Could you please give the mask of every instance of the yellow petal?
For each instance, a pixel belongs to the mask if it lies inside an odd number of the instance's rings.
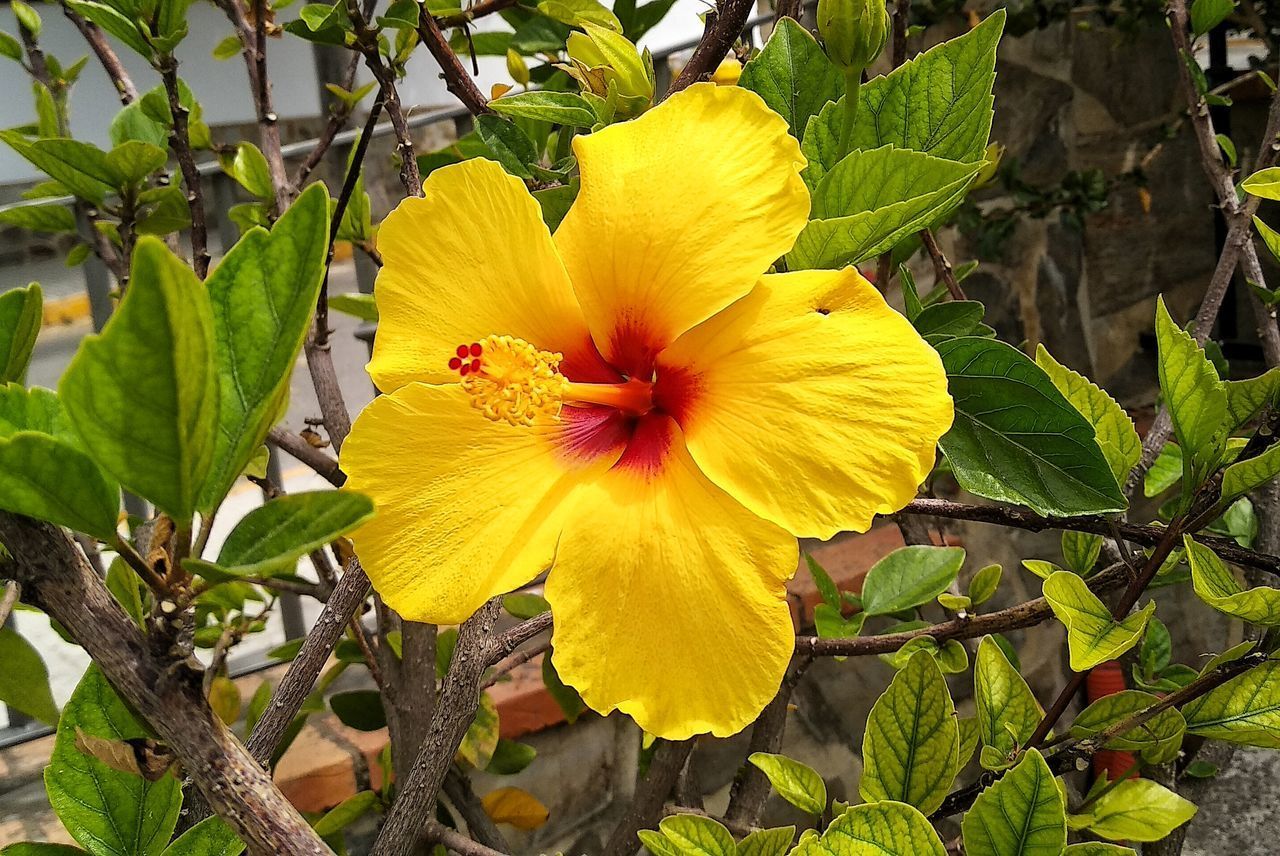
[[[380,321],[369,371],[378,387],[386,393],[413,381],[444,383],[458,379],[447,365],[457,346],[494,334],[520,337],[542,349],[564,353],[567,372],[579,361],[597,362],[582,314],[535,201],[521,182],[490,160],[474,159],[435,170],[424,182],[425,197],[404,199],[379,227],[378,244],[384,263],[374,286]]]
[[[690,453],[707,476],[752,510],[798,536],[826,538],[845,530],[865,531],[876,513],[892,513],[910,501],[934,463],[936,442],[951,426],[953,410],[940,357],[867,281],[850,268],[840,271],[810,271],[764,276],[749,296],[685,335],[660,357],[658,399],[665,401],[684,429]]]
[[[564,515],[566,497],[591,474],[612,464],[619,452],[575,456],[566,451],[562,426],[520,427],[483,418],[459,385],[435,386],[414,383],[376,399],[360,414],[342,451],[341,464],[349,475],[348,487],[368,494],[375,503],[376,515],[352,536],[356,551],[377,592],[406,619],[439,623],[459,623],[492,596],[520,587],[550,565]]]
[[[655,354],[683,332],[748,292],[762,272],[790,248],[808,218],[809,196],[798,174],[805,161],[784,120],[751,91],[706,83],[692,86],[640,117],[573,140],[581,171],[581,191],[554,237],[599,348],[611,362],[634,376],[644,376]]]
[[[575,513],[568,518],[546,589],[555,619],[554,663],[563,680],[577,689],[588,706],[603,714],[617,708],[633,717],[646,732],[672,740],[704,732],[727,737],[751,723],[776,692],[794,647],[794,632],[785,596],[785,583],[797,566],[797,542],[783,530],[749,512],[700,473],[683,446],[678,427],[667,417],[644,418],[627,453],[609,472],[575,492]]]

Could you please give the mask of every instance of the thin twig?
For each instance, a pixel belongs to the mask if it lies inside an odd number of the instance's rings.
[[[190,140],[188,121],[189,110],[182,104],[177,73],[178,63],[171,54],[159,59],[158,66],[168,98],[168,103],[172,119],[170,141],[187,189],[187,199],[191,216],[191,240],[194,272],[202,280],[206,277],[210,262],[208,246],[206,216],[201,178],[196,166]]]
[[[123,105],[127,105],[138,99],[138,93],[134,83],[100,28],[96,24],[87,21],[63,1],[63,9],[65,16],[75,25],[87,42],[114,86]]]
[[[314,471],[336,487],[340,487],[346,483],[346,475],[341,469],[338,461],[311,445],[299,435],[278,426],[269,431],[268,440],[279,449],[287,453]]]
[[[1011,507],[970,505],[939,499],[921,498],[912,501],[898,513],[939,517],[1017,528],[1035,532],[1050,530],[1074,531],[1109,536],[1117,532],[1127,541],[1146,547],[1155,547],[1167,533],[1167,527],[1138,525],[1118,522],[1102,516],[1058,517],[1044,517],[1027,510]],[[1228,562],[1280,575],[1280,557],[1243,548],[1232,539],[1200,534],[1196,538]]]
[[[938,245],[936,238],[931,230],[926,228],[920,231],[919,235],[933,263],[937,278],[944,283],[952,300],[966,300],[965,295],[956,277],[951,263]]]
[[[293,181],[294,187],[301,189],[306,180],[314,170],[323,160],[334,140],[347,124],[354,109],[343,101],[339,100],[336,106],[331,108],[329,121],[317,139],[315,145],[299,167]],[[354,85],[360,60],[359,54],[351,53],[341,84],[343,89],[350,91]]]
[[[485,97],[462,65],[457,56],[444,37],[439,25],[424,5],[421,10],[418,31],[419,37],[440,66],[447,88],[473,115],[477,116],[492,112]],[[410,195],[420,195],[419,191]]]
[[[714,13],[708,13],[706,30],[685,67],[672,83],[664,98],[668,97],[692,84],[708,77],[720,64],[739,38],[754,7],[754,0],[723,0]]]
[[[551,648],[551,640],[547,639],[534,646],[514,654],[495,664],[490,674],[481,684],[481,689],[486,689],[492,686],[513,670],[543,654]]]
[[[423,836],[426,841],[439,843],[448,849],[464,856],[507,856],[503,852],[495,850],[478,843],[465,835],[434,820],[428,820],[424,823]]]

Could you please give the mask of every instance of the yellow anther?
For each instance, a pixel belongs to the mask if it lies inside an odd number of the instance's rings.
[[[473,405],[486,417],[494,421],[504,421],[517,426],[530,426],[541,421],[552,421],[559,417],[566,380],[558,371],[563,354],[540,350],[524,340],[515,337],[491,335],[480,341],[479,369],[463,374],[462,387],[471,395]]]

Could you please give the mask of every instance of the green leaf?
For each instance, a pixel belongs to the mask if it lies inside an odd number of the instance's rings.
[[[527,92],[506,96],[490,102],[488,106],[501,115],[547,121],[564,126],[589,128],[596,123],[597,117],[589,102],[579,95],[573,93],[549,91],[544,90]]]
[[[268,501],[245,516],[226,538],[218,558],[218,566],[228,572],[240,576],[267,576],[284,571],[290,571],[299,557],[354,529],[373,516],[373,503],[366,495],[346,490],[322,490],[284,495]]]
[[[544,598],[536,594],[528,593],[513,593],[503,597],[503,609],[514,617],[522,620],[529,619],[551,610],[549,602]]]
[[[1083,577],[1087,576],[1091,573],[1099,558],[1104,539],[1099,535],[1068,530],[1063,532],[1061,541],[1064,560],[1069,569]]]
[[[495,775],[514,775],[522,771],[529,766],[536,757],[537,753],[535,748],[527,744],[511,740],[500,738],[496,745],[489,763],[486,768],[486,772]]]
[[[877,562],[868,572],[863,582],[862,597],[863,610],[868,616],[895,613],[931,602],[954,581],[964,561],[965,553],[963,548],[914,545],[897,549]]]
[[[39,284],[34,282],[23,288],[13,288],[0,294],[0,386],[12,382],[23,384],[42,323],[43,294]]]
[[[1084,672],[1108,660],[1114,659],[1130,649],[1140,641],[1149,618],[1155,611],[1155,602],[1117,622],[1110,611],[1092,591],[1081,577],[1069,572],[1059,572],[1051,575],[1043,585],[1044,595],[1058,619],[1067,627],[1070,664],[1073,671]]]
[[[208,817],[185,831],[164,850],[163,856],[237,856],[246,848],[234,832],[220,817]]]
[[[972,758],[981,740],[979,723],[976,717],[957,718],[959,737],[958,750],[956,767],[957,771],[963,770]]]
[[[932,337],[951,338],[976,334],[984,316],[985,308],[981,302],[962,300],[937,303],[923,308],[912,321],[920,335],[928,339]]]
[[[1211,778],[1217,775],[1219,769],[1217,765],[1203,761],[1194,761],[1184,769],[1183,775],[1193,778]]]
[[[288,395],[292,371],[307,331],[323,278],[328,246],[329,214],[327,190],[318,182],[307,188],[270,230],[251,228],[232,248],[214,270],[207,282],[212,311],[219,403],[214,461],[200,501],[204,510],[214,509],[232,486],[277,419]]]
[[[1184,535],[1184,541],[1195,592],[1205,603],[1222,613],[1259,626],[1280,626],[1280,589],[1264,586],[1244,589],[1224,562],[1209,548]]]
[[[940,807],[957,775],[956,763],[959,751],[959,734],[954,705],[942,673],[933,656],[923,650],[913,655],[906,666],[898,673],[870,711],[862,744],[863,772],[859,787],[865,801],[894,800],[912,805],[925,813],[931,813]]]
[[[755,830],[743,838],[737,845],[736,856],[785,856],[790,852],[795,835],[796,830],[794,826],[781,827]]]
[[[957,612],[967,610],[972,607],[972,600],[968,596],[951,594],[947,591],[937,596],[937,602],[944,608],[948,610]]]
[[[980,605],[990,599],[997,591],[1002,575],[1002,566],[998,564],[993,564],[984,567],[975,574],[969,584],[968,595],[974,605]]]
[[[1280,472],[1280,443],[1275,443],[1257,456],[1230,464],[1224,469],[1221,491],[1222,499],[1228,500],[1241,496],[1267,483]]]
[[[19,62],[23,61],[25,57],[24,49],[18,40],[6,33],[0,32],[0,56]]]
[[[892,801],[882,801],[851,807],[834,819],[821,837],[804,842],[793,852],[793,856],[945,856],[947,850],[925,816],[912,806]]]
[[[1186,728],[1184,719],[1178,710],[1170,708],[1161,712],[1143,724],[1126,732],[1107,743],[1105,748],[1129,752],[1140,752],[1145,763],[1154,764],[1163,763],[1176,758]],[[1159,702],[1159,697],[1153,694],[1136,690],[1125,690],[1101,698],[1091,704],[1075,718],[1070,731],[1072,737],[1089,737]]]
[[[101,204],[111,188],[113,173],[105,167],[105,153],[90,144],[65,138],[55,139],[29,140],[16,130],[0,131],[0,139],[39,169],[64,186],[72,194],[95,204]]]
[[[793,19],[784,17],[778,23],[763,49],[745,65],[737,85],[758,93],[770,108],[786,119],[792,135],[798,138],[802,136],[811,117],[819,112],[826,103],[840,99],[844,92],[843,76],[808,31]]]
[[[182,522],[191,520],[214,453],[217,426],[218,388],[214,363],[212,315],[206,291],[192,271],[157,239],[146,236],[137,242],[129,288],[119,308],[100,335],[87,337],[62,378],[59,396],[91,456],[122,484]]]
[[[1149,620],[1146,632],[1139,650],[1138,659],[1139,664],[1144,671],[1153,675],[1165,669],[1170,663],[1172,644],[1171,636],[1167,628],[1159,618],[1154,616]]]
[[[993,113],[996,48],[1004,25],[1005,13],[1000,9],[968,33],[939,45],[913,58],[887,75],[875,78],[862,85],[852,144],[856,150],[871,150],[890,144],[954,161],[980,163],[989,139]],[[805,132],[803,150],[808,159],[811,187],[828,170],[832,169],[840,158],[839,138],[843,114],[843,103],[829,104],[811,120]]]
[[[827,805],[827,795],[825,783],[817,772],[807,765],[783,755],[757,752],[749,756],[748,761],[761,770],[781,797],[804,812],[819,816]]]
[[[1108,462],[1117,481],[1122,483],[1141,455],[1141,442],[1132,420],[1123,409],[1110,395],[1083,376],[1057,362],[1041,344],[1037,346],[1036,362],[1046,373],[1055,386],[1067,400],[1094,428],[1097,442]]]
[[[142,141],[128,141],[116,146],[105,155],[105,164],[116,176],[116,188],[123,189],[131,187],[147,179],[151,174],[164,168],[167,161],[167,152],[162,148]]]
[[[4,666],[0,671],[0,701],[9,707],[50,725],[56,725],[58,720],[58,709],[51,694],[48,671],[43,659],[32,644],[11,627],[0,626],[0,661]]]
[[[814,618],[816,634],[821,638],[856,638],[860,633],[868,615],[863,611],[858,611],[846,619],[840,607],[825,603],[820,603],[814,609]]]
[[[1274,200],[1280,200],[1280,167],[1269,167],[1253,174],[1243,181],[1240,186],[1243,190],[1252,195],[1263,199]]]
[[[1137,856],[1136,851],[1130,848],[1114,844],[1102,842],[1083,842],[1069,845],[1062,852],[1064,856]]]
[[[42,30],[42,21],[40,15],[29,5],[21,0],[12,0],[11,5],[14,16],[22,28],[26,30],[33,36],[38,37]]]
[[[541,189],[533,192],[533,196],[539,203],[543,219],[549,230],[554,232],[568,212],[576,198],[580,185],[577,179],[573,179],[569,184]]]
[[[996,749],[1001,756],[1008,757],[1031,736],[1043,715],[1043,711],[1023,678],[1010,663],[998,643],[991,636],[982,638],[975,661],[975,698],[979,731],[983,745]]]
[[[980,794],[961,822],[966,856],[1037,856],[1060,856],[1066,844],[1066,820],[1064,800],[1042,755],[1037,750],[1030,750],[1020,763]]]
[[[1280,661],[1272,661],[1247,671],[1185,706],[1182,711],[1189,732],[1225,741],[1267,748],[1280,748]]]
[[[661,831],[680,854],[687,856],[736,856],[736,844],[732,835],[722,824],[712,818],[688,814],[665,817],[658,825]]]
[[[1135,778],[1118,782],[1114,788],[1103,794],[1090,806],[1086,814],[1070,816],[1072,828],[1084,828],[1101,837],[1116,840],[1144,842],[1158,841],[1192,818],[1197,810],[1194,804],[1155,782],[1147,779]]]
[[[270,170],[264,155],[254,144],[240,141],[230,153],[220,156],[220,162],[223,170],[252,195],[260,199],[268,200],[274,198],[274,187],[271,180]]]
[[[380,695],[376,690],[357,690],[337,693],[329,697],[329,705],[335,715],[345,725],[361,731],[376,731],[387,726],[386,714]]]
[[[959,204],[979,167],[890,146],[852,152],[818,181],[813,187],[811,220],[804,228],[786,259],[790,269],[833,268],[854,264],[888,250],[916,232],[945,217]]]
[[[943,341],[936,346],[947,370],[956,412],[954,425],[939,443],[961,486],[972,493],[991,499],[1024,504],[1043,515],[1077,515],[1124,510],[1126,502],[1110,467],[1095,438],[1095,430],[1057,390],[1046,373],[1017,349],[990,338],[965,337]]]
[[[60,719],[51,760],[43,776],[51,806],[71,836],[93,856],[158,856],[165,850],[175,825],[182,798],[180,781],[168,772],[152,783],[141,776],[111,768],[97,758],[83,753],[77,748],[79,734],[110,741],[127,741],[150,736],[112,689],[96,665],[91,665],[68,701]]]
[[[837,586],[825,570],[810,553],[805,552],[804,557],[805,561],[816,588],[825,604],[836,610],[840,610],[843,605],[841,596]]]
[[[538,12],[553,20],[572,26],[579,26],[586,23],[591,23],[621,33],[623,29],[615,14],[596,0],[540,0],[537,5]]]
[[[69,845],[41,842],[17,842],[0,848],[0,856],[84,856],[85,850]]]
[[[1226,395],[1230,430],[1234,431],[1249,422],[1268,406],[1274,406],[1280,393],[1280,367],[1275,367],[1256,377],[1237,381],[1224,381],[1224,388]]]
[[[641,842],[653,856],[682,856],[682,852],[671,840],[661,833],[653,830],[638,830],[637,835]]]
[[[1224,419],[1227,406],[1225,390],[1215,368],[1192,337],[1173,322],[1161,296],[1157,304],[1156,328],[1159,356],[1159,378],[1166,405],[1169,410],[1178,444],[1184,456],[1184,468],[1188,463],[1192,482],[1197,487],[1216,469],[1222,458],[1228,429]]]
[[[313,827],[317,835],[326,838],[339,832],[365,815],[381,808],[381,800],[376,791],[364,790],[352,795],[324,814]]]
[[[1190,24],[1195,35],[1201,36],[1206,34],[1229,16],[1236,6],[1233,0],[1194,0],[1190,10]]]
[[[574,723],[586,707],[576,690],[565,684],[554,667],[552,653],[546,653],[542,659],[542,675],[544,684],[553,699],[561,709],[570,724]]]
[[[476,118],[476,131],[495,159],[509,173],[517,177],[528,180],[535,177],[529,167],[537,162],[537,152],[531,140],[510,120],[495,115],[483,115]]]
[[[330,295],[329,300],[329,309],[349,314],[365,322],[377,323],[379,316],[373,294],[341,293]]]
[[[16,384],[0,385],[0,508],[55,523],[109,541],[115,532],[119,508],[119,491],[86,454],[68,424],[58,399],[48,390],[38,389],[27,390]]]
[[[1176,444],[1166,443],[1144,478],[1144,496],[1149,498],[1159,495],[1170,488],[1181,480],[1183,472],[1183,457],[1180,449]]]
[[[41,200],[37,200],[26,204],[17,204],[0,208],[0,223],[13,226],[31,231],[49,233],[76,233],[77,227],[74,212],[63,204],[51,204]]]
[[[1064,570],[1052,562],[1042,560],[1026,559],[1021,562],[1024,568],[1031,572],[1042,579],[1046,580],[1053,574]]]
[[[118,555],[109,565],[105,580],[105,584],[110,592],[139,627],[145,627],[146,609],[140,580],[136,572],[126,564]]]
[[[154,50],[142,35],[138,26],[129,17],[110,5],[90,0],[67,0],[68,7],[114,36],[122,43],[145,58],[150,59],[154,56]]]
[[[476,713],[459,746],[457,754],[477,769],[483,769],[488,766],[498,745],[500,724],[498,711],[492,696],[487,692],[481,692]]]

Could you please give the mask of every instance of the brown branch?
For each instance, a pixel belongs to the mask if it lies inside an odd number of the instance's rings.
[[[191,240],[194,272],[202,281],[207,275],[210,262],[208,246],[206,216],[201,178],[196,166],[190,140],[188,121],[188,110],[181,102],[177,72],[178,63],[171,54],[160,58],[158,66],[167,95],[172,121],[170,141],[187,189],[187,196],[191,217]]]
[[[475,793],[468,777],[454,765],[447,773],[443,786],[444,793],[467,825],[468,834],[478,843],[495,850],[510,852],[511,846],[485,809],[481,800]]]
[[[329,120],[314,146],[300,166],[293,180],[294,188],[301,188],[314,169],[319,165],[330,148],[334,140],[347,124],[354,109],[339,99],[336,106],[332,108]],[[361,55],[352,52],[340,86],[349,92],[354,85]]]
[[[916,630],[875,636],[847,638],[823,638],[803,636],[796,638],[796,653],[817,656],[861,656],[894,652],[913,639],[923,636],[929,636],[939,643],[952,639],[962,640],[1034,626],[1052,618],[1053,612],[1046,599],[1042,597],[991,613],[959,617]],[[1131,571],[1122,561],[1105,569],[1086,580],[1094,593],[1117,588],[1131,579]]]
[[[287,453],[314,471],[336,487],[341,487],[346,481],[346,475],[341,469],[338,461],[311,445],[299,435],[278,426],[269,431],[268,440],[279,449]]]
[[[707,78],[724,59],[742,33],[754,5],[753,0],[721,0],[716,11],[707,15],[707,26],[688,63],[674,81],[664,97],[668,97],[696,82]]]
[[[472,114],[477,116],[492,112],[485,97],[463,66],[443,35],[440,26],[423,5],[420,15],[418,33],[420,38],[439,65],[446,83],[446,87]]]
[[[25,599],[45,611],[71,633],[119,693],[173,751],[205,799],[247,845],[250,853],[289,856],[326,856],[331,852],[210,708],[201,691],[201,675],[184,661],[160,660],[143,633],[125,613],[66,534],[55,526],[0,512],[0,538],[14,557],[7,567],[23,587]]]
[[[63,2],[63,13],[78,29],[103,67],[116,90],[123,106],[127,105],[138,99],[138,93],[134,83],[100,28],[95,24],[86,20]]]
[[[951,263],[939,246],[933,232],[927,228],[920,231],[919,235],[931,259],[935,269],[936,277],[944,283],[952,300],[966,300],[965,295],[956,277]]]
[[[436,19],[441,28],[458,27],[463,26],[477,19],[512,7],[517,5],[518,0],[481,0],[463,11],[459,14],[450,16],[442,17]]]
[[[1158,545],[1167,531],[1167,527],[1138,525],[1114,521],[1103,516],[1043,517],[1027,510],[1009,507],[968,505],[939,499],[921,498],[913,501],[897,513],[938,517],[1010,527],[1036,532],[1048,529],[1081,532],[1111,537],[1118,533],[1127,541],[1146,547]],[[1228,562],[1280,575],[1280,557],[1243,548],[1232,539],[1208,535],[1197,535],[1198,540]]]
[[[427,820],[424,825],[423,837],[426,841],[439,843],[448,849],[464,856],[506,856],[506,854],[480,844],[463,834],[447,827],[435,820]]]
[[[479,687],[484,671],[493,660],[496,621],[501,610],[501,598],[493,598],[460,627],[457,646],[426,736],[410,773],[401,786],[399,793],[373,846],[370,856],[398,856],[407,852],[423,832],[429,819],[433,817],[436,798],[457,749],[477,710],[480,694]]]
[[[274,692],[265,712],[256,724],[247,742],[247,749],[259,764],[266,764],[315,683],[316,679],[343,633],[345,627],[369,592],[369,581],[358,561],[353,560],[335,587],[314,626]]]
[[[603,856],[631,856],[641,847],[637,834],[640,830],[655,825],[661,818],[664,806],[694,745],[693,738],[682,741],[660,741],[653,755],[646,776],[638,786],[634,799],[613,831],[602,852]]]
[[[793,690],[812,661],[812,656],[802,653],[795,657],[775,697],[765,708],[754,724],[746,757],[758,752],[775,754],[781,751],[786,722]],[[757,824],[771,789],[768,779],[760,769],[749,763],[744,763],[733,781],[728,807],[725,814],[726,824],[749,827]]]
[[[547,639],[534,646],[514,654],[495,664],[490,674],[481,684],[481,689],[486,689],[497,683],[501,678],[520,666],[525,664],[548,651],[551,646],[551,640]]]

